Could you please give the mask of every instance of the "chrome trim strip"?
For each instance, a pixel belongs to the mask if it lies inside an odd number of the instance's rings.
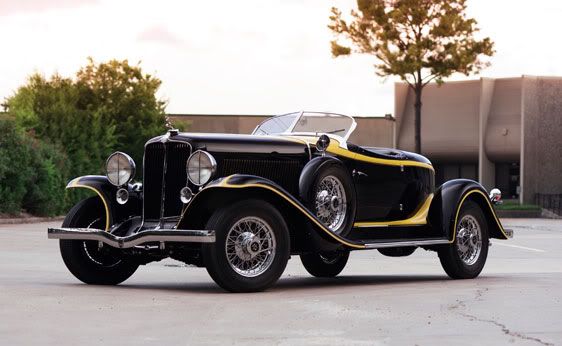
[[[449,239],[433,239],[431,240],[419,240],[405,241],[385,242],[369,243],[365,243],[365,248],[367,249],[390,248],[394,247],[413,246],[423,246],[432,245],[449,244]]]
[[[123,237],[116,236],[103,230],[90,228],[48,228],[48,239],[92,240],[99,241],[116,248],[130,248],[150,242],[181,242],[204,243],[214,243],[216,239],[214,231],[200,230],[175,230],[171,229],[149,230],[144,231]]]
[[[159,229],[162,225],[163,223],[163,219],[165,211],[164,212],[165,207],[166,189],[166,180],[167,164],[168,148],[166,144],[169,138],[169,133],[161,140],[162,144],[163,142],[164,148],[163,171],[161,185],[161,195],[160,216],[160,220],[159,224],[157,228]]]
[[[187,144],[189,147],[189,153],[188,160],[193,151],[193,147],[190,142],[171,139],[169,130],[159,141],[151,142],[150,140],[146,142],[144,146],[143,161],[143,189],[145,186],[144,182],[146,175],[146,170],[145,172],[146,164],[146,149],[148,145],[158,143],[163,143],[164,145],[165,156],[163,160],[166,160],[167,150],[166,143],[170,142],[175,143]],[[165,188],[162,189],[161,204],[161,216],[159,222],[161,225],[166,218],[162,218],[164,211],[163,212],[165,195],[164,197]],[[142,209],[142,218],[141,229],[145,223],[145,211],[144,194],[143,192]],[[166,162],[164,161],[163,170],[164,168],[163,176],[163,180],[165,180],[165,176]],[[176,215],[172,217],[177,217]]]

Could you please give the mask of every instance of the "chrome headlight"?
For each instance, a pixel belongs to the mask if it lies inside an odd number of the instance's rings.
[[[107,177],[111,184],[117,186],[121,186],[126,184],[131,181],[134,177],[136,169],[135,163],[132,158],[128,155],[124,153],[120,152],[115,152],[108,157],[106,164],[106,173]]]
[[[195,185],[200,186],[205,184],[210,181],[216,171],[216,161],[213,156],[206,152],[201,150],[197,150],[190,156],[187,162],[187,175],[189,180]]]

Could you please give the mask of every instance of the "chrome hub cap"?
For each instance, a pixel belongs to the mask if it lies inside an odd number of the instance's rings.
[[[318,185],[316,189],[316,199],[315,204],[316,216],[331,230],[335,232],[337,230],[341,227],[345,219],[347,208],[347,204],[345,190],[340,180],[334,176],[329,175],[323,178]]]
[[[271,265],[275,256],[276,244],[275,237],[272,229],[263,219],[256,217],[246,217],[239,220],[232,226],[227,235],[225,247],[227,259],[232,269],[242,276],[249,277],[255,277],[266,271]]]
[[[477,220],[471,215],[465,215],[458,224],[457,229],[457,249],[459,256],[464,263],[468,265],[472,265],[476,263],[479,257],[482,247],[482,241],[481,228]]]

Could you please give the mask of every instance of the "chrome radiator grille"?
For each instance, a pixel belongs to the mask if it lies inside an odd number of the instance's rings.
[[[144,206],[144,220],[159,220],[163,218],[177,216],[181,213],[182,204],[179,197],[179,193],[182,187],[186,186],[187,181],[186,170],[186,163],[191,152],[189,143],[171,142],[162,143],[161,142],[148,144],[145,149],[144,164],[144,185],[143,183],[144,196],[143,200]]]

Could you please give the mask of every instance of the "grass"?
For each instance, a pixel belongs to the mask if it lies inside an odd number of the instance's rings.
[[[495,206],[496,210],[508,210],[527,211],[540,211],[541,207],[537,205],[531,204],[521,204],[520,205],[518,201],[504,201],[504,203],[500,205]]]

